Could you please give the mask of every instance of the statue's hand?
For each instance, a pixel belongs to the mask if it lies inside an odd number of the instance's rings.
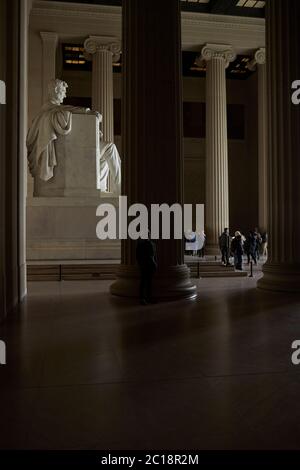
[[[102,122],[102,117],[101,113],[97,111],[93,111],[89,108],[81,108],[73,107],[74,111],[72,111],[76,113],[84,112],[86,114],[96,115],[97,118],[98,116],[99,121]]]

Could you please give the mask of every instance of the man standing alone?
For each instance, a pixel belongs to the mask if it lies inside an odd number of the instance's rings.
[[[221,251],[222,257],[222,263],[225,267],[230,265],[229,259],[230,251],[230,240],[229,229],[225,228],[223,232],[219,238],[219,246]]]

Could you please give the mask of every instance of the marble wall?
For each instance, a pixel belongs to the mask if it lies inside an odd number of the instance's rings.
[[[234,139],[228,139],[229,181],[230,223],[231,231],[239,230],[246,231],[258,224],[258,143],[257,120],[257,78],[255,74],[246,80],[227,80],[227,104],[243,105],[244,109],[245,129],[245,138],[241,140]],[[185,202],[194,204],[199,203],[205,203],[205,139],[184,138],[185,174]],[[205,78],[183,78],[183,100],[191,102],[205,102]]]

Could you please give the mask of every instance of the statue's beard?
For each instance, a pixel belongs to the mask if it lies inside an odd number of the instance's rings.
[[[59,105],[63,102],[63,98],[60,99],[56,97],[52,97],[50,101],[51,101],[52,104]]]

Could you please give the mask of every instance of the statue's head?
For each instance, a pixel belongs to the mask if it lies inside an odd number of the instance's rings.
[[[53,79],[49,82],[48,87],[48,95],[49,99],[51,102],[55,102],[57,104],[61,104],[66,96],[66,90],[68,86],[67,83],[59,79]]]

